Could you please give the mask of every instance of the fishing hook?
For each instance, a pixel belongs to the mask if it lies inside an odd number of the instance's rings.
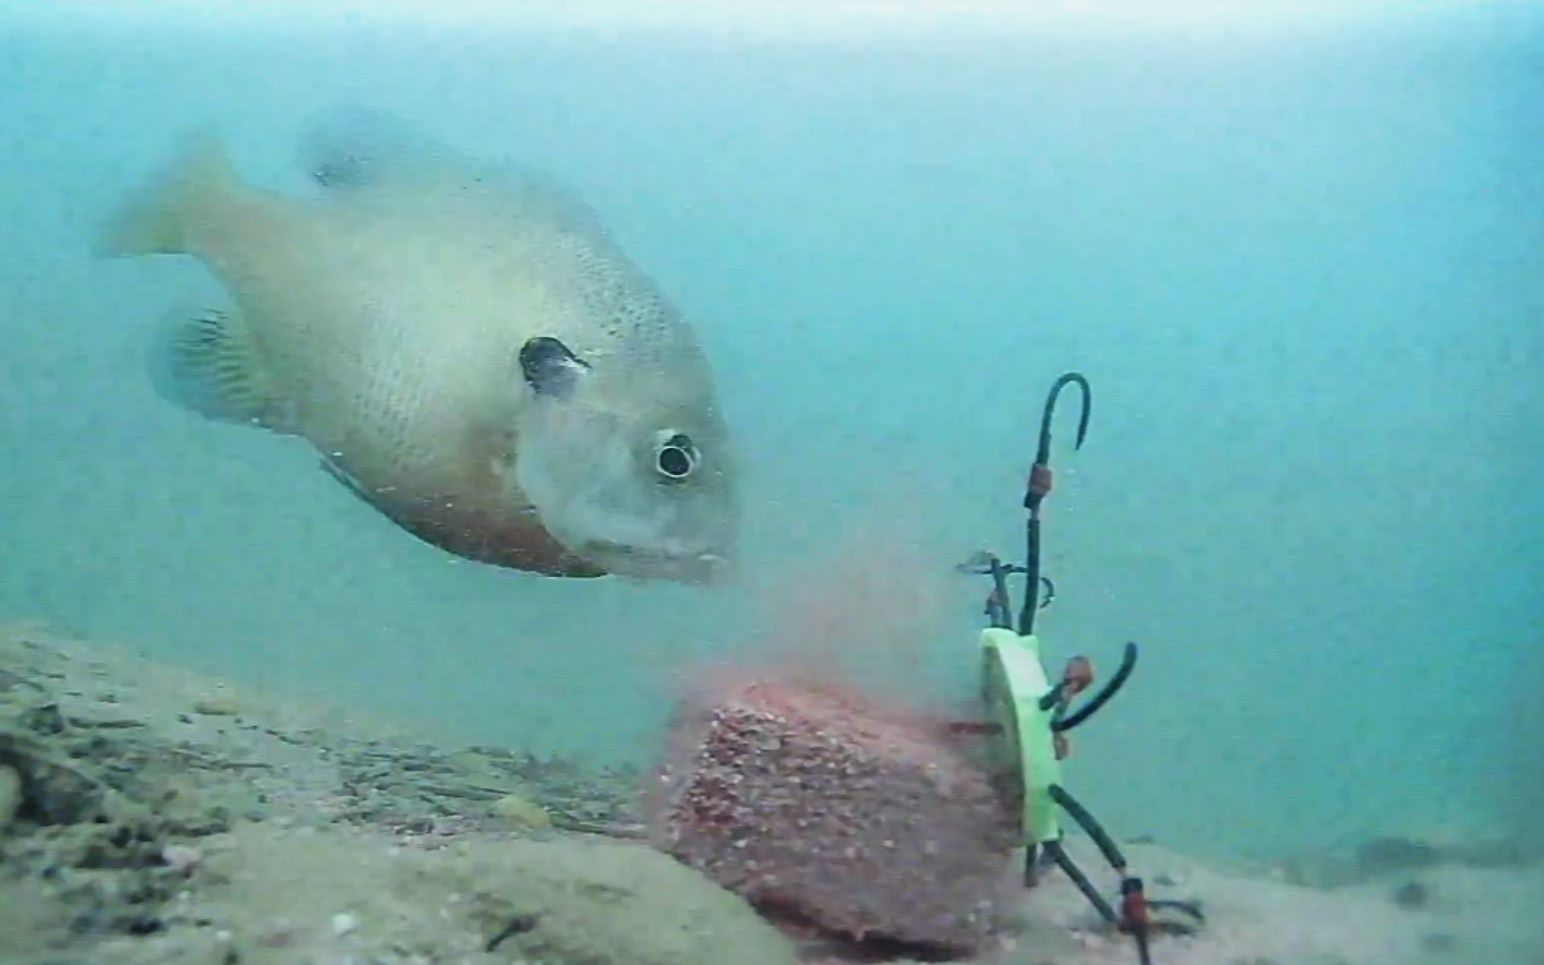
[[[1027,576],[1026,597],[1020,612],[1018,632],[1026,636],[1033,633],[1035,615],[1040,608],[1037,597],[1040,589],[1040,504],[1052,489],[1052,473],[1049,465],[1051,441],[1051,424],[1060,391],[1070,384],[1077,384],[1081,392],[1082,406],[1074,448],[1081,448],[1086,436],[1091,416],[1091,390],[1087,380],[1081,373],[1069,372],[1059,377],[1050,389],[1043,412],[1036,459],[1030,470],[1023,506],[1029,511],[1026,526],[1026,556]]]
[[[1059,377],[1050,389],[1043,412],[1035,465],[1037,469],[1048,467],[1051,447],[1051,426],[1056,404],[1063,389],[1071,383],[1079,386],[1082,403],[1074,449],[1080,449],[1086,438],[1091,416],[1091,389],[1087,380],[1081,373],[1069,372]],[[1032,472],[1030,488],[1025,498],[1025,507],[1033,510],[1037,508],[1040,501],[1049,490],[1049,477],[1045,481],[1043,492]]]

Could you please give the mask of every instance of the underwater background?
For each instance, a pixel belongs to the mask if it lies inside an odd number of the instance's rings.
[[[1074,395],[1058,419],[1044,563],[1058,594],[1038,625],[1053,654],[1087,653],[1107,675],[1128,638],[1143,647],[1135,678],[1077,741],[1070,779],[1109,827],[1208,853],[1268,853],[1415,829],[1537,822],[1544,799],[1544,494],[1544,9],[1528,4],[1382,4],[1165,16],[1157,6],[1114,5],[1081,15],[1015,16],[1010,5],[887,5],[749,14],[445,16],[345,7],[0,3],[0,548],[0,618],[37,617],[231,679],[421,723],[426,734],[613,761],[651,762],[677,680],[706,662],[772,655],[812,583],[850,609],[817,626],[826,648],[925,707],[968,708],[985,585],[952,567],[980,547],[1021,557],[1023,485],[1047,388],[1065,370],[1093,383],[1094,420],[1083,450],[1073,451]],[[747,581],[730,591],[544,579],[459,561],[406,535],[327,477],[303,442],[202,420],[156,397],[144,365],[154,328],[170,308],[226,303],[210,274],[189,258],[99,262],[89,250],[103,220],[194,124],[217,123],[248,179],[283,191],[308,192],[295,141],[316,114],[341,105],[380,107],[477,157],[507,157],[551,172],[579,192],[693,322],[709,353],[744,468]]]

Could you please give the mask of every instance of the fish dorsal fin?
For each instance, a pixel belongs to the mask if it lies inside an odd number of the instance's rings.
[[[494,170],[494,176],[502,180],[507,187],[520,215],[526,219],[546,224],[562,232],[585,236],[595,245],[613,246],[612,236],[597,213],[571,189],[549,174],[509,164]]]
[[[320,116],[301,137],[300,158],[306,172],[329,194],[410,187],[472,191],[482,201],[525,220],[542,223],[562,233],[582,235],[598,245],[611,245],[612,238],[595,211],[572,190],[550,174],[507,161],[496,163],[474,160],[455,151],[386,113],[366,108],[338,109]]]
[[[425,177],[431,168],[432,146],[387,114],[370,109],[351,108],[335,110],[321,115],[300,135],[299,160],[307,174],[326,190],[342,191],[375,186],[386,182]]]

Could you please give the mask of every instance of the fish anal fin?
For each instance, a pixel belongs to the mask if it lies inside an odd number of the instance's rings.
[[[265,372],[250,333],[239,313],[211,309],[192,313],[179,313],[168,320],[151,348],[148,361],[153,385],[162,397],[179,406],[216,421],[250,424],[281,433],[290,432],[283,401],[279,398]]]

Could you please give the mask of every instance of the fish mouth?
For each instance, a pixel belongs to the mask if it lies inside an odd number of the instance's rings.
[[[638,546],[606,541],[592,541],[583,546],[582,555],[616,576],[644,580],[664,580],[700,587],[715,586],[726,581],[733,572],[733,562],[724,554],[712,551],[675,552],[652,547]]]

